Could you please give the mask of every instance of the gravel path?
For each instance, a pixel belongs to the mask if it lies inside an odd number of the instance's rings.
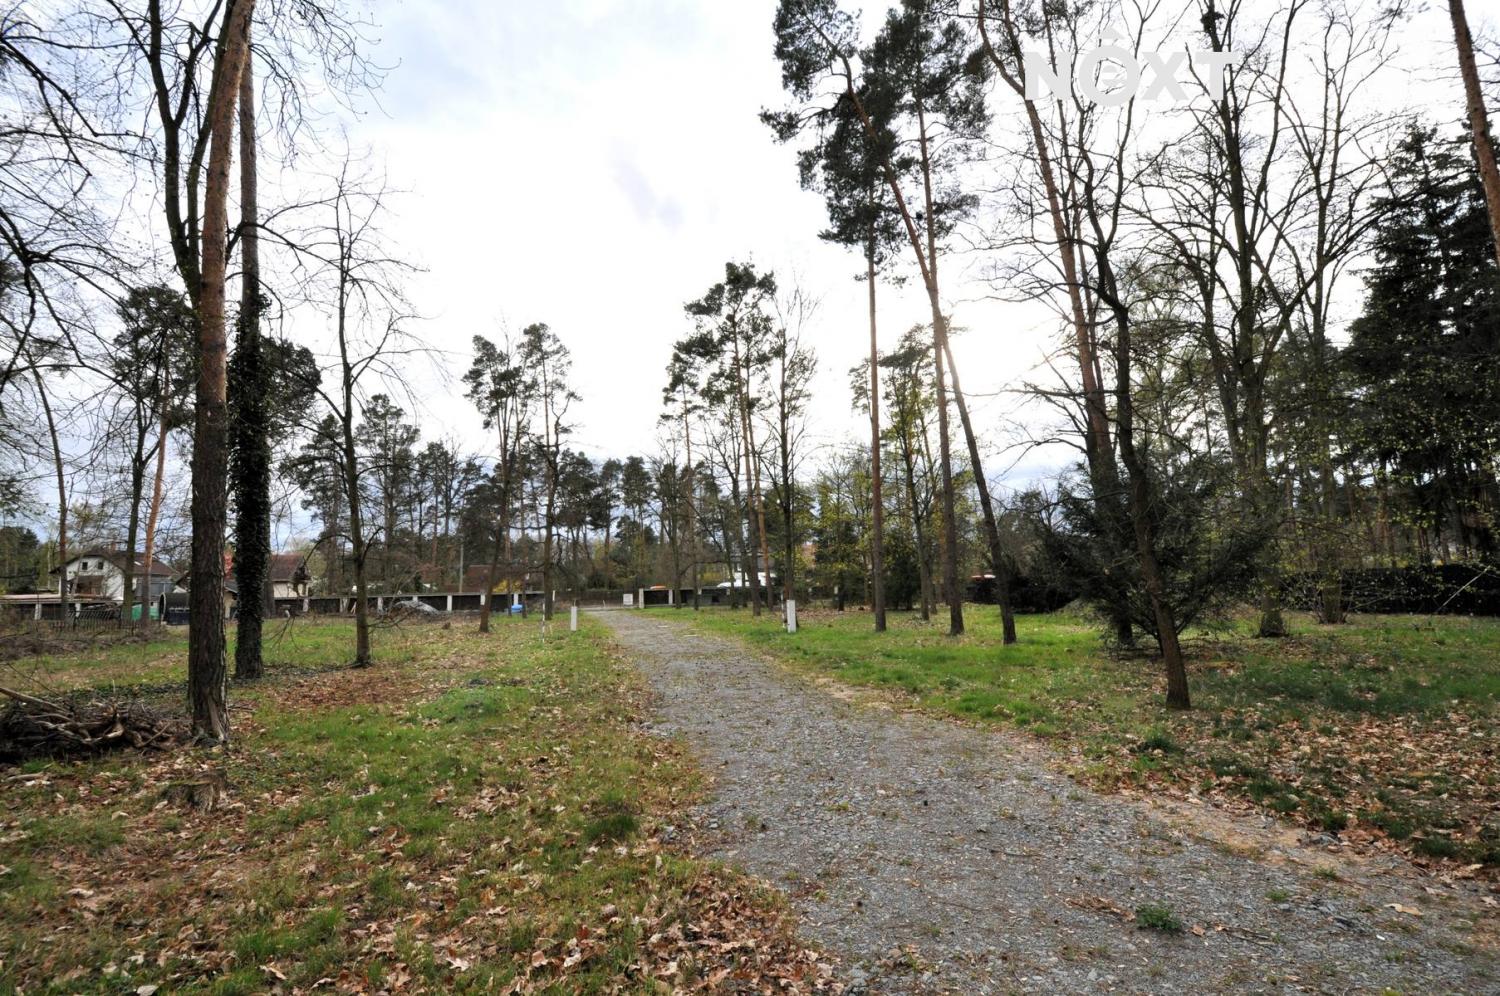
[[[1500,993],[1492,936],[1496,911],[1482,904],[1481,890],[1422,876],[1394,858],[1350,863],[1296,843],[1295,836],[1274,822],[1215,814],[1189,821],[1153,805],[1085,790],[1058,772],[1049,754],[1025,739],[839,698],[743,646],[638,612],[599,613],[660,695],[660,733],[683,737],[715,779],[710,800],[692,815],[691,846],[777,884],[791,896],[807,938],[839,956],[854,993],[1219,993],[1223,992]],[[1186,928],[1176,935],[1140,928],[1125,917],[1148,903],[1170,909]],[[1337,861],[1338,881],[1315,873],[1317,866]]]

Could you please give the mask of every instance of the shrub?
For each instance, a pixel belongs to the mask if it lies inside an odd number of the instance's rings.
[[[1144,904],[1136,909],[1135,914],[1136,922],[1139,927],[1166,933],[1181,933],[1185,927],[1183,923],[1169,907],[1153,904]]]

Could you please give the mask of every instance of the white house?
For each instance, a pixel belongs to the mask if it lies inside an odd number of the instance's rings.
[[[63,567],[71,595],[78,597],[123,602],[126,566],[131,562],[124,551],[93,548],[74,556]],[[172,569],[160,560],[153,561],[147,599],[155,600],[160,595],[178,590]],[[138,593],[145,573],[145,560],[137,555],[134,559],[134,571]]]

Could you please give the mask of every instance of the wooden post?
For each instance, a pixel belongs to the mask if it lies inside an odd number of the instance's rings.
[[[576,604],[571,607],[570,618],[570,631],[576,632],[578,628],[578,608]]]
[[[786,599],[784,603],[785,609],[785,622],[787,633],[797,633],[797,616],[796,603],[795,599]]]

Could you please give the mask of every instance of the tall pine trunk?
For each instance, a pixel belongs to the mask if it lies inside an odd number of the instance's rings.
[[[683,389],[684,431],[686,450],[686,517],[692,556],[691,569],[691,581],[693,589],[693,611],[699,611],[701,607],[701,592],[700,569],[702,554],[695,511],[697,497],[696,486],[696,469],[692,454],[691,418],[688,413],[686,398],[686,385]]]
[[[154,561],[156,534],[163,494],[166,456],[169,435],[168,390],[166,386],[169,382],[165,375],[162,380],[163,392],[160,401],[160,420],[152,494],[146,525],[143,559],[146,578],[147,607],[143,609],[143,613],[149,613],[150,587]]]
[[[976,436],[973,430],[966,401],[960,385],[959,374],[950,348],[946,343],[944,353],[953,383],[953,393],[970,456],[973,474],[981,506],[988,547],[995,579],[995,594],[1002,621],[1003,644],[1017,643],[1016,627],[1010,597],[1012,582],[1010,563],[1004,552],[987,480],[984,474]]]
[[[198,368],[192,477],[192,536],[188,681],[188,692],[194,734],[204,741],[226,743],[229,737],[225,657],[224,550],[228,459],[225,300],[229,172],[239,80],[247,55],[247,31],[254,0],[234,0],[224,16],[225,41],[217,57],[204,122],[211,133],[203,211],[198,342]]]
[[[272,592],[267,575],[270,561],[270,460],[266,398],[268,386],[260,319],[262,309],[258,244],[257,170],[253,65],[247,58],[240,80],[239,127],[242,285],[237,348],[231,369],[236,381],[231,460],[231,472],[236,508],[234,569],[239,591],[235,675],[238,680],[257,680],[263,675],[263,623]]]
[[[866,252],[866,277],[867,281],[870,343],[870,393],[872,524],[871,557],[872,577],[872,602],[875,632],[884,632],[887,627],[884,578],[883,527],[883,506],[879,387],[879,361],[877,327],[875,247],[873,226],[868,236]],[[842,606],[842,584],[840,590],[840,610]]]
[[[923,527],[923,522],[918,501],[913,453],[909,441],[903,441],[903,464],[908,500],[910,505],[914,539],[916,546],[915,552],[919,576],[920,617],[924,622],[930,620],[933,608],[932,599],[932,582],[928,551],[928,540]]]
[[[1051,148],[1036,102],[1026,96],[1026,78],[1015,69],[1024,65],[1019,33],[1009,0],[1000,1],[1000,21],[1011,62],[1002,59],[988,34],[986,0],[979,0],[977,22],[984,49],[1004,82],[1022,99],[1035,156],[1035,163],[1047,200],[1047,208],[1068,301],[1085,411],[1084,448],[1092,495],[1110,523],[1118,522],[1121,491],[1119,471],[1114,456],[1094,325],[1088,319],[1083,299],[1079,260],[1079,242],[1066,217]],[[1117,641],[1124,647],[1134,643],[1131,620],[1122,610],[1112,621]]]
[[[927,290],[932,317],[935,400],[938,416],[939,452],[942,492],[941,496],[943,517],[942,554],[943,585],[949,608],[950,623],[949,636],[958,636],[964,634],[963,601],[964,593],[959,584],[956,506],[952,467],[951,444],[944,357],[948,338],[948,323],[941,307],[938,278],[938,259],[935,230],[931,221],[934,217],[934,200],[926,119],[918,103],[919,139],[926,216],[929,220],[926,232],[927,265],[925,269]]]
[[[747,370],[749,363],[748,358],[743,365],[740,354],[738,328],[733,335],[733,357],[736,373],[739,415],[745,460],[749,526],[757,552],[763,557],[767,572],[763,579],[758,564],[751,560],[751,591],[752,614],[759,617],[762,607],[762,591],[765,590],[765,605],[769,609],[769,557],[765,541],[764,518],[761,509],[758,471],[756,464],[750,415],[751,404]]]
[[[1490,135],[1488,117],[1475,61],[1472,38],[1467,21],[1463,0],[1448,0],[1454,32],[1461,77],[1463,81],[1474,152],[1485,196],[1497,260],[1500,263],[1500,169],[1497,165],[1494,146]]]

